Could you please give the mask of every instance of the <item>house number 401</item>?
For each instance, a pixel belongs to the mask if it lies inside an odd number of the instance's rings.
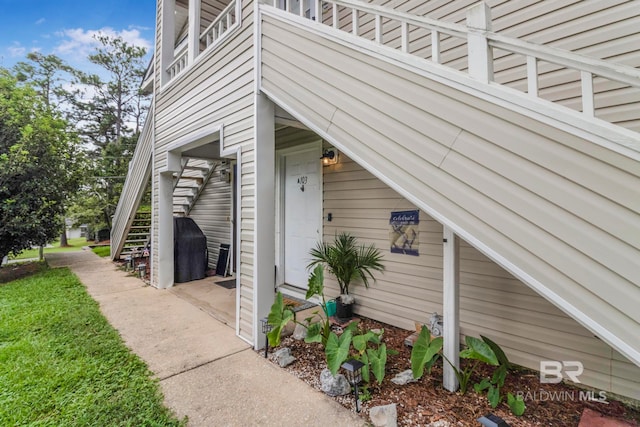
[[[305,184],[306,184],[308,179],[307,176],[302,176],[298,178],[297,182],[300,187],[300,189],[303,193],[305,189]]]

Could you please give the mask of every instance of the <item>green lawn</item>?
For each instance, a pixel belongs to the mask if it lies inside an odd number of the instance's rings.
[[[58,239],[53,243],[51,248],[44,248],[44,253],[69,252],[82,250],[83,245],[84,247],[93,242],[87,242],[86,238],[82,237],[78,238],[68,239],[69,247],[59,247],[60,243]],[[13,259],[23,259],[38,258],[39,254],[39,249],[35,249],[25,250],[15,257],[11,256],[8,258]]]
[[[99,311],[97,303],[88,295],[79,280],[67,269],[47,269],[32,276],[0,285],[0,425],[75,426],[177,426],[181,424],[162,403],[159,387],[144,362],[126,348],[116,330],[111,327]]]
[[[96,254],[101,257],[106,257],[110,256],[110,246],[98,246],[91,249]]]

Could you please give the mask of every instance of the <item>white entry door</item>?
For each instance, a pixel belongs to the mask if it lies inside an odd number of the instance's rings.
[[[321,174],[320,151],[318,147],[306,151],[285,155],[284,160],[284,236],[284,283],[301,288],[307,288],[308,272],[306,267],[310,260],[309,252],[315,246],[321,235]]]

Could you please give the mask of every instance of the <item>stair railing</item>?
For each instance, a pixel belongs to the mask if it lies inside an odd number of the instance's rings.
[[[150,179],[151,173],[152,144],[153,140],[152,136],[153,110],[153,106],[149,112],[142,131],[138,139],[134,153],[129,165],[129,172],[125,181],[112,222],[111,235],[111,259],[117,259],[120,255],[129,229],[134,219],[146,186]]]
[[[442,64],[443,52],[453,46],[467,43],[467,68],[453,70],[466,71],[469,76],[485,83],[495,83],[493,69],[494,65],[493,50],[498,50],[526,57],[526,91],[528,95],[541,99],[538,86],[541,75],[538,64],[542,61],[564,68],[578,71],[580,75],[581,114],[595,118],[594,87],[594,77],[640,89],[640,70],[629,66],[616,64],[544,45],[532,43],[491,32],[490,8],[483,2],[467,10],[467,25],[449,23],[355,0],[300,0],[300,6],[294,14],[369,40],[378,44],[411,54],[413,45],[431,46],[430,57],[424,58],[438,64]],[[265,0],[264,4],[292,13],[288,1],[274,0]],[[308,14],[309,10],[316,12]]]

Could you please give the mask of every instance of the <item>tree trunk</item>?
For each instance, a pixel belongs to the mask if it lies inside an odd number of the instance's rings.
[[[44,246],[41,245],[39,248],[39,261],[43,261],[44,259]]]
[[[60,241],[60,247],[65,247],[69,246],[68,243],[66,232],[66,228],[61,234]]]

